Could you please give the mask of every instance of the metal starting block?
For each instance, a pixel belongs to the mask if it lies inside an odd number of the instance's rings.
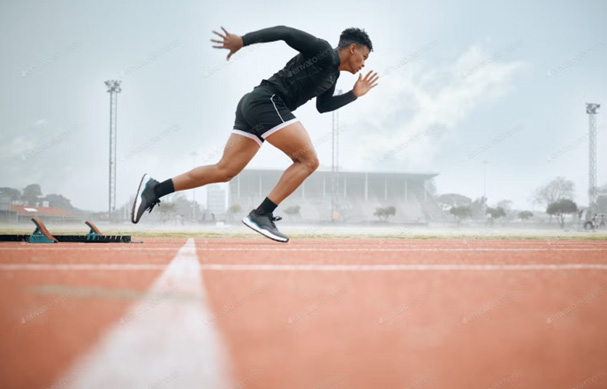
[[[0,240],[5,242],[10,241],[16,242],[39,243],[77,242],[84,243],[131,243],[131,235],[121,236],[109,236],[103,235],[97,227],[90,221],[85,222],[90,229],[89,233],[86,235],[52,235],[41,220],[35,217],[31,219],[36,227],[35,231],[30,235],[0,235]]]

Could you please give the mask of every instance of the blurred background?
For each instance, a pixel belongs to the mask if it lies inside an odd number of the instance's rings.
[[[380,84],[366,95],[335,113],[318,114],[313,100],[294,112],[309,132],[322,166],[277,209],[291,225],[320,225],[454,227],[466,226],[563,229],[601,228],[601,214],[607,213],[607,122],[604,109],[607,102],[607,3],[603,1],[461,1],[431,0],[403,2],[379,0],[372,3],[312,1],[300,2],[267,1],[263,3],[192,1],[169,2],[108,0],[103,2],[4,0],[0,1],[0,216],[3,228],[29,222],[32,216],[58,223],[72,223],[87,219],[128,226],[131,203],[143,172],[161,181],[197,166],[218,162],[234,121],[234,112],[240,97],[284,66],[297,53],[282,41],[245,47],[226,62],[227,51],[211,48],[212,31],[222,27],[238,35],[279,24],[301,29],[337,45],[340,32],[349,27],[364,28],[375,46],[362,72],[378,71]],[[211,226],[235,224],[268,194],[291,160],[266,143],[246,169],[230,182],[169,195],[142,223],[151,226]],[[358,76],[343,72],[336,87],[345,93],[352,88]],[[115,123],[114,156],[110,154],[110,124]],[[111,95],[105,81],[120,81],[120,88]]]

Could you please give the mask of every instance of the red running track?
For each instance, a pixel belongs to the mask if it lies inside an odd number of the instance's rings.
[[[254,237],[250,239],[194,239],[205,298],[194,303],[205,307],[208,315],[202,326],[173,329],[187,338],[213,325],[226,352],[226,371],[234,388],[607,388],[607,309],[607,241],[475,240],[296,239],[285,245]],[[9,243],[0,245],[0,358],[0,388],[69,387],[79,380],[69,378],[74,365],[97,347],[143,298],[188,240],[184,239],[145,239],[145,244],[73,244],[33,245]],[[188,372],[173,369],[147,387],[186,387]],[[152,304],[142,311],[138,324],[149,329],[164,311]],[[194,350],[182,350],[175,355],[151,354],[161,369],[171,358],[186,359]],[[166,305],[186,304],[187,296],[166,299]],[[133,367],[133,378],[152,373]]]

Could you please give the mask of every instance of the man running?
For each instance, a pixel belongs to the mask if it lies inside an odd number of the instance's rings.
[[[366,32],[357,28],[348,28],[341,33],[338,47],[334,48],[326,41],[299,30],[283,26],[276,26],[238,36],[230,33],[221,27],[224,34],[212,31],[223,40],[211,39],[216,44],[213,48],[228,49],[227,60],[242,47],[257,43],[282,40],[300,53],[288,62],[284,68],[243,96],[237,105],[235,123],[220,161],[213,165],[197,167],[185,173],[160,183],[146,174],[141,179],[132,211],[132,222],[137,223],[147,209],[150,213],[163,196],[175,192],[200,187],[211,183],[228,182],[244,168],[266,140],[289,156],[293,163],[283,174],[275,187],[257,208],[253,210],[242,220],[244,224],[260,234],[279,242],[288,242],[289,238],[278,230],[274,222],[282,218],[273,216],[273,212],[281,202],[293,192],[318,168],[319,162],[308,133],[292,112],[315,96],[317,109],[321,113],[332,111],[352,102],[377,85],[378,75],[369,70],[364,79],[361,73],[352,90],[342,95],[333,96],[340,71],[347,71],[354,74],[362,69],[373,47]]]

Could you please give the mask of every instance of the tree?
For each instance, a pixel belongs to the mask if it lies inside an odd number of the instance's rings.
[[[26,205],[31,206],[36,206],[36,204],[39,200],[39,196],[43,195],[42,194],[40,186],[37,184],[31,184],[24,188],[22,196],[22,198],[26,203]]]
[[[437,197],[437,201],[443,210],[449,209],[453,207],[467,206],[471,205],[472,201],[470,198],[459,194],[452,193],[448,194],[444,194]]]
[[[181,193],[177,195],[172,199],[175,206],[175,212],[180,215],[186,215],[193,220],[194,215],[200,215],[201,213],[199,204],[196,202],[188,199],[184,194]]]
[[[57,194],[48,194],[41,200],[47,201],[49,202],[49,206],[59,208],[70,211],[74,209],[72,205],[70,200],[61,195]]]
[[[562,177],[558,177],[535,191],[534,202],[538,204],[547,206],[561,199],[574,198],[575,186],[573,182]]]
[[[388,217],[392,215],[393,216],[396,212],[396,208],[393,206],[389,206],[384,208],[378,207],[376,209],[374,216],[376,216],[381,220],[386,221]]]
[[[161,204],[157,205],[157,208],[159,213],[161,217],[161,221],[163,222],[169,219],[171,216],[176,214],[177,210],[177,205],[176,203],[168,202],[162,202]]]
[[[505,210],[501,207],[491,208],[493,207],[487,207],[486,211],[487,212],[485,213],[490,215],[490,224],[493,225],[494,220],[506,216]]]
[[[534,216],[534,215],[532,212],[528,211],[522,211],[518,213],[518,218],[522,220],[523,221],[525,221]]]
[[[570,214],[578,212],[578,208],[576,203],[568,199],[561,199],[548,205],[546,212],[551,215],[556,216],[559,223],[561,227],[564,227],[564,218],[566,214]]]
[[[11,202],[17,200],[21,197],[21,192],[17,189],[6,187],[1,187],[0,190],[0,196],[11,198],[10,199]]]
[[[295,206],[286,207],[288,208],[284,209],[284,213],[289,216],[290,219],[295,216],[300,216],[300,208],[302,208],[298,205],[293,205]]]
[[[512,209],[512,201],[510,200],[505,199],[500,201],[496,204],[496,207],[500,208],[504,208],[503,209],[505,213],[505,217],[510,220],[514,219],[515,217],[515,213]]]
[[[234,203],[228,208],[226,213],[229,220],[230,221],[232,221],[234,215],[241,214],[243,211],[243,209],[240,204],[236,203]]]
[[[458,225],[462,222],[461,221],[472,216],[472,210],[470,206],[469,206],[463,205],[465,206],[460,206],[452,207],[449,212],[457,219]]]
[[[228,208],[227,213],[234,214],[242,213],[243,211],[243,209],[240,204],[236,203],[234,203]]]
[[[471,205],[471,209],[472,215],[470,216],[476,219],[484,219],[486,214],[487,202],[487,198],[483,196],[481,196],[481,197],[474,200]]]
[[[500,208],[503,208],[505,212],[506,211],[511,209],[512,202],[513,201],[504,199],[504,200],[499,201],[496,206]]]
[[[437,192],[436,184],[434,178],[433,178],[426,180],[424,183],[425,188],[432,196],[436,196]]]

